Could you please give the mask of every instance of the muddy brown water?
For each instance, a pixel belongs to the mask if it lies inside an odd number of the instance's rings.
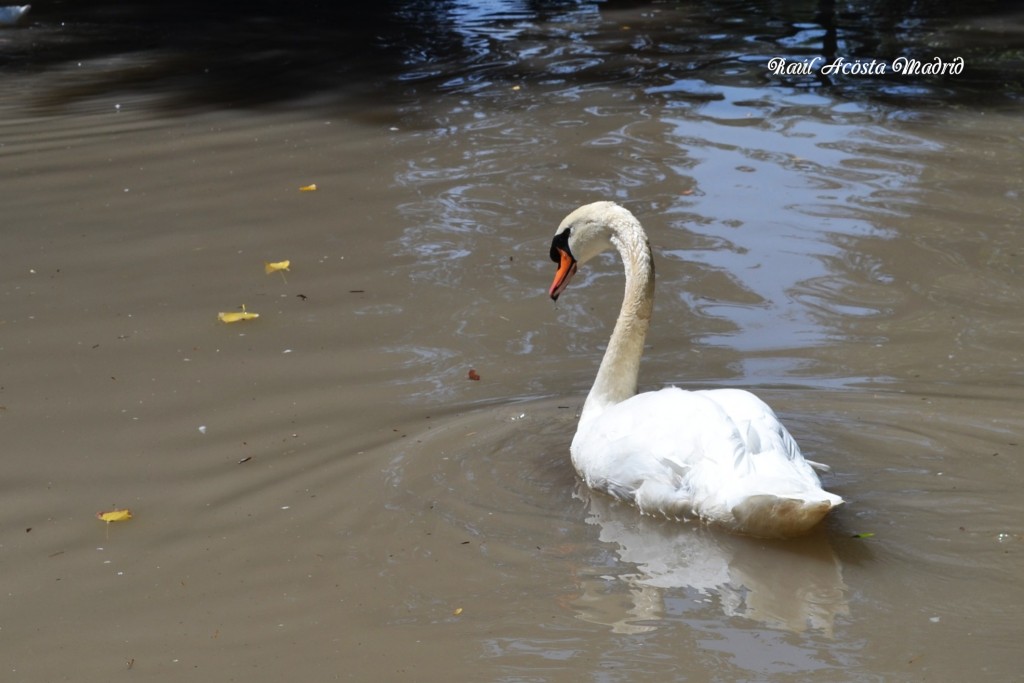
[[[0,668],[8,681],[176,680],[759,681],[1010,681],[1021,676],[1024,308],[1024,126],[1017,106],[917,105],[913,91],[897,102],[750,77],[764,65],[741,61],[692,76],[576,81],[571,75],[616,58],[621,40],[643,55],[646,6],[617,13],[575,9],[549,23],[525,11],[513,21],[466,17],[466,43],[497,36],[531,68],[529,78],[492,77],[482,58],[440,84],[411,59],[408,73],[389,82],[402,96],[351,103],[314,98],[265,107],[170,107],[161,91],[74,94],[90,77],[102,82],[122,67],[107,58],[0,80],[3,269],[0,273],[0,507]],[[834,467],[824,484],[848,500],[813,536],[769,543],[649,518],[580,488],[568,459],[568,445],[621,295],[621,273],[612,257],[587,266],[555,307],[547,298],[549,237],[568,210],[594,199],[617,199],[635,212],[649,230],[658,265],[658,300],[640,383],[750,387],[774,406],[809,456]],[[104,525],[96,511],[130,507],[132,520]],[[228,325],[216,318],[243,305],[259,319]],[[284,260],[289,272],[264,274],[264,262]]]

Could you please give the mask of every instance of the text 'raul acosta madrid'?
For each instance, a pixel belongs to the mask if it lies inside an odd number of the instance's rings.
[[[938,57],[923,60],[901,56],[889,62],[882,60],[849,60],[844,57],[836,57],[829,62],[823,57],[815,57],[810,59],[794,60],[781,57],[774,57],[768,61],[768,70],[771,75],[811,75],[820,74],[825,76],[842,75],[858,76],[863,75],[881,75],[894,74],[910,76],[919,75],[960,75],[964,68],[964,60],[960,56],[946,62]]]

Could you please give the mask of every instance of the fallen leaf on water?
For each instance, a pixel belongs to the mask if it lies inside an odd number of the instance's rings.
[[[314,183],[309,185],[300,187],[298,191],[305,192],[311,192],[317,190],[317,185]]]
[[[126,521],[132,519],[132,512],[128,509],[115,509],[108,511],[101,511],[96,513],[96,517],[100,520],[109,523],[113,522]]]
[[[265,272],[268,274],[279,271],[289,271],[290,260],[283,260],[278,262],[265,262]]]
[[[481,379],[479,374],[474,369],[470,369],[468,373],[468,380],[478,381]]]
[[[459,607],[460,608],[457,608],[452,612],[453,616],[459,616],[463,612],[463,608]]]
[[[245,307],[243,304],[241,312],[222,312],[218,313],[218,318],[221,322],[228,323],[232,323],[240,321],[248,321],[259,317],[259,314],[246,311]]]
[[[864,538],[870,538],[876,535],[872,532],[865,532],[863,533],[854,534],[852,537],[853,538],[859,539]]]

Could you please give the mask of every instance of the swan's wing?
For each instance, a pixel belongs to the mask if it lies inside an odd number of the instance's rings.
[[[636,503],[643,511],[659,511],[671,517],[689,516],[694,510],[703,517],[730,518],[734,507],[750,497],[766,495],[805,500],[823,495],[816,475],[803,458],[796,443],[768,406],[749,392],[734,389],[691,392],[670,388],[638,395],[609,408],[580,424],[572,446],[573,463],[590,487]]]
[[[710,399],[716,401],[729,415],[745,438],[751,475],[748,488],[742,495],[754,497],[766,492],[774,496],[791,497],[801,501],[828,501],[829,507],[840,503],[839,497],[822,490],[819,478],[814,470],[831,471],[826,465],[806,460],[801,453],[798,445],[770,407],[757,397],[749,392],[737,389],[718,389],[700,392]]]
[[[715,389],[693,392],[703,396],[719,405],[724,413],[728,415],[748,443],[748,450],[753,453],[769,450],[780,449],[791,460],[802,458],[798,445],[779,420],[770,406],[750,392],[738,389]]]
[[[590,486],[626,500],[634,500],[643,508],[637,492],[643,487],[639,497],[668,497],[670,490],[676,500],[700,500],[708,497],[722,479],[732,478],[735,467],[748,467],[744,457],[746,446],[735,426],[718,404],[699,393],[670,388],[655,392],[640,394],[613,406],[580,424],[572,445],[573,464]]]

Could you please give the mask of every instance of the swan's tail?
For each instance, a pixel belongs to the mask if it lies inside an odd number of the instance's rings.
[[[737,531],[760,537],[788,537],[797,536],[807,533],[825,517],[831,509],[841,504],[843,500],[838,496],[822,491],[821,496],[811,500],[767,494],[754,495],[746,498],[732,509]]]

